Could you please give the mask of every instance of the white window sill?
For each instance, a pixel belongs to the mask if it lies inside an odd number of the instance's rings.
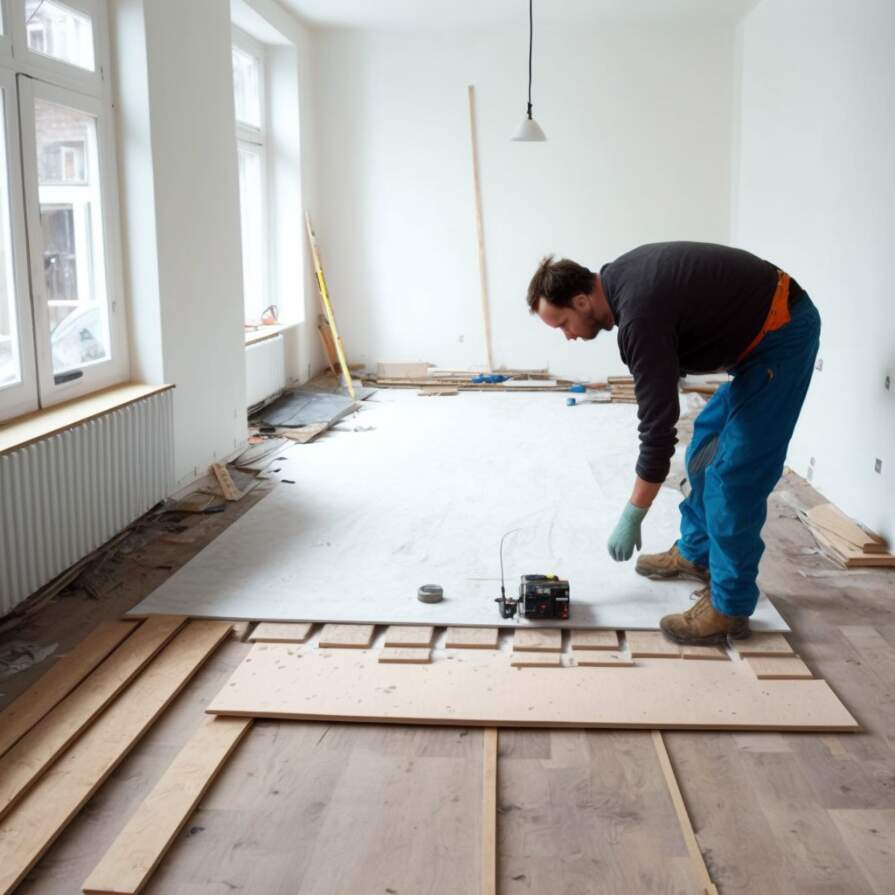
[[[263,325],[250,329],[246,329],[244,334],[245,344],[249,345],[269,339],[288,330],[296,328],[299,324],[297,321],[292,323],[281,323],[273,325]]]

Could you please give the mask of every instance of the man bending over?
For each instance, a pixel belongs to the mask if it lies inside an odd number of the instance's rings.
[[[688,611],[663,617],[659,626],[670,639],[683,644],[712,644],[750,636],[749,621],[758,600],[757,573],[764,546],[760,533],[766,518],[768,497],[782,472],[788,446],[809,385],[819,344],[820,316],[804,289],[773,264],[742,250],[705,243],[671,242],[643,245],[604,265],[598,275],[572,260],[544,259],[530,282],[527,298],[530,311],[569,339],[589,339],[617,327],[620,356],[633,375],[638,408],[640,447],[633,490],[607,545],[614,560],[627,561],[641,544],[641,524],[668,473],[674,448],[679,410],[678,380],[682,374],[727,371],[733,379],[718,388],[696,419],[685,459],[691,492],[681,504],[680,538],[666,553],[639,556],[635,571],[652,578],[691,577],[706,583],[697,602]]]

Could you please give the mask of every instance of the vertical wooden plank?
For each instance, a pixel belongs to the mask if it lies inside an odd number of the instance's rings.
[[[486,372],[492,372],[493,368],[491,322],[483,223],[480,179],[478,157],[477,134],[475,111],[475,85],[468,85],[468,100],[475,208],[475,215],[480,281],[480,286],[486,356]]]
[[[498,732],[496,728],[486,728],[483,733],[483,776],[482,821],[481,876],[481,895],[496,895],[497,887],[497,758]]]
[[[652,736],[656,752],[680,826],[689,853],[694,874],[699,885],[702,895],[718,895],[718,891],[712,882],[690,820],[661,732],[653,731]]]
[[[212,717],[200,726],[123,829],[83,886],[83,891],[97,895],[134,895],[141,891],[221,769],[250,727],[253,719],[219,718]]]
[[[0,823],[0,895],[9,895],[153,723],[222,641],[230,635],[231,622],[193,621],[177,636],[126,691],[110,706],[45,774]]]
[[[117,620],[101,624],[67,654],[60,656],[35,684],[20,696],[0,714],[0,756],[6,753],[12,746],[65,697],[117,647],[132,632],[139,622],[128,620]]]
[[[0,759],[0,817],[7,813],[51,764],[140,672],[186,621],[183,616],[154,616],[149,618],[84,681],[53,709]]]

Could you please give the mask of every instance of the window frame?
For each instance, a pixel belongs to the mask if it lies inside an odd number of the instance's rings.
[[[261,312],[272,305],[280,305],[273,298],[271,286],[271,271],[273,259],[272,232],[270,217],[270,187],[267,138],[269,130],[267,121],[269,77],[266,51],[264,45],[237,27],[231,26],[232,45],[254,57],[259,62],[259,110],[260,126],[256,127],[243,123],[236,118],[235,101],[234,97],[234,119],[237,153],[241,147],[259,157],[261,170],[261,217],[264,229],[262,243],[261,284],[262,298]],[[243,311],[245,324],[249,322],[246,305],[245,278],[243,284]],[[241,248],[244,260],[245,245],[241,234]],[[240,223],[243,215],[240,207]],[[261,320],[251,321],[256,324]]]
[[[31,298],[37,362],[36,375],[41,406],[48,406],[117,384],[128,378],[129,360],[123,297],[123,281],[118,261],[119,253],[117,198],[115,194],[115,172],[114,141],[106,105],[99,99],[19,74],[17,78],[19,87],[23,179],[31,281]],[[102,219],[102,267],[100,271],[105,289],[108,312],[109,358],[81,367],[82,375],[70,381],[57,382],[53,369],[48,307],[43,260],[43,236],[41,224],[34,105],[35,98],[83,112],[94,117],[96,122],[96,162]]]
[[[24,194],[22,175],[19,123],[18,94],[15,73],[0,65],[0,88],[3,92],[3,106],[6,170],[9,204],[9,223],[12,248],[10,261],[13,284],[13,304],[12,315],[16,322],[20,375],[19,382],[0,387],[0,420],[10,419],[36,410],[39,405],[39,396],[33,325]]]
[[[93,27],[94,70],[90,71],[73,64],[38,53],[28,48],[25,9],[25,0],[6,0],[4,21],[12,41],[15,68],[40,80],[96,96],[102,95],[105,88],[106,61],[109,57],[109,49],[107,27],[107,4],[102,0],[52,0],[90,17]]]

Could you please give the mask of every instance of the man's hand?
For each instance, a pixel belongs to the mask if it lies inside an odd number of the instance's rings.
[[[638,550],[642,547],[641,534],[641,523],[649,508],[638,507],[628,502],[619,520],[608,541],[608,550],[613,559],[617,561],[626,561],[630,559],[633,553],[635,544]]]

